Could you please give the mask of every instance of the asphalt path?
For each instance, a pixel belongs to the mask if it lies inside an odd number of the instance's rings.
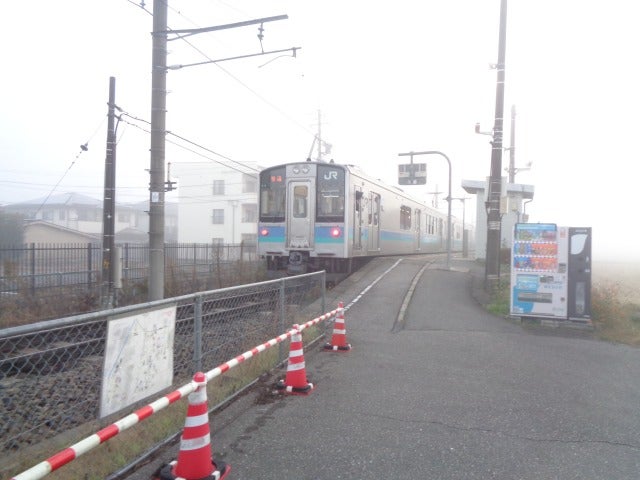
[[[230,479],[537,479],[640,479],[640,349],[599,341],[586,334],[569,330],[524,326],[487,313],[471,294],[481,272],[473,262],[454,259],[449,270],[426,256],[398,262],[395,258],[378,259],[330,292],[328,304],[341,299],[349,307],[345,315],[347,338],[354,348],[346,353],[324,352],[319,344],[305,349],[306,374],[316,387],[309,396],[272,395],[274,379],[285,377],[285,367],[254,390],[210,418],[214,457],[231,465]],[[128,477],[132,480],[148,478],[150,470],[177,457],[176,446],[147,467]]]

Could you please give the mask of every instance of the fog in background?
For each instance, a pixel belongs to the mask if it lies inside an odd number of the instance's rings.
[[[174,29],[203,27],[287,14],[288,20],[265,23],[261,47],[257,25],[195,36],[169,43],[169,66],[302,46],[294,59],[290,53],[190,67],[168,71],[167,129],[204,147],[167,144],[167,162],[206,162],[253,161],[265,166],[306,159],[316,133],[319,113],[323,140],[333,145],[328,159],[358,165],[376,177],[395,184],[401,151],[440,150],[452,159],[454,197],[467,196],[460,186],[462,179],[482,180],[490,174],[490,137],[474,133],[475,123],[490,132],[494,121],[496,73],[489,65],[496,62],[500,0],[364,2],[285,0],[264,1],[169,0],[169,26]],[[640,71],[636,51],[640,41],[640,4],[626,0],[508,1],[504,148],[509,146],[511,105],[516,105],[516,167],[532,166],[516,175],[517,182],[535,186],[535,197],[527,207],[531,221],[593,227],[594,258],[640,262],[636,239],[640,231],[634,216],[640,158],[637,137],[640,126]],[[0,204],[36,199],[53,193],[76,192],[102,199],[109,76],[116,76],[116,103],[126,114],[118,127],[117,164],[117,202],[134,202],[148,199],[149,126],[139,119],[150,121],[152,1],[143,10],[134,0],[109,0],[52,2],[38,0],[4,4],[0,32],[3,49],[3,74],[0,79]],[[431,203],[440,190],[439,207],[446,211],[447,164],[441,157],[421,157],[427,163],[428,185],[405,189]],[[475,203],[467,202],[467,219],[474,220]],[[453,203],[453,214],[462,217],[461,202]],[[177,191],[166,196],[167,201],[177,201]],[[508,166],[509,152],[503,153],[503,167]],[[87,141],[89,151],[79,149]]]

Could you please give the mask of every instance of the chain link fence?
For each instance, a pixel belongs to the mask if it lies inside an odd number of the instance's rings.
[[[136,315],[151,308],[176,305],[176,312],[173,349],[173,383],[169,390],[188,382],[195,371],[207,371],[251,348],[284,332],[294,323],[303,323],[325,312],[325,272],[310,274],[242,286],[202,292],[143,304],[0,330],[0,451],[6,457],[31,445],[37,445],[63,432],[99,418],[108,325],[112,319]],[[280,351],[278,361],[285,361],[287,352]],[[145,404],[147,397],[130,408]]]

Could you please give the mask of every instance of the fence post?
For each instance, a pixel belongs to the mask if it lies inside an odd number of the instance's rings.
[[[36,265],[35,256],[35,243],[30,243],[30,251],[31,255],[30,260],[30,280],[31,278],[30,285],[31,295],[35,295],[36,286],[35,269],[35,263]]]
[[[327,312],[326,311],[326,270],[322,270],[321,281],[321,310],[320,315],[322,315]]]
[[[92,245],[91,243],[87,243],[87,288],[90,292],[92,289]]]
[[[124,258],[123,260],[124,262],[123,269],[125,283],[129,278],[129,243],[125,243],[124,246]]]
[[[280,307],[280,312],[279,319],[280,319],[278,331],[282,332],[286,331],[285,330],[286,305],[285,304],[285,278],[282,278],[280,284],[280,297],[279,301]],[[283,345],[280,342],[279,347],[279,362],[284,360],[284,354],[286,353]]]
[[[202,371],[202,296],[196,294],[194,304],[194,372]]]
[[[192,288],[196,288],[197,283],[198,279],[197,268],[197,244],[195,241],[193,244],[193,265],[191,271],[192,269]],[[199,371],[201,370],[197,370],[195,371]]]

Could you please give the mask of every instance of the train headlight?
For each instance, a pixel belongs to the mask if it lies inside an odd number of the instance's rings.
[[[260,235],[264,237],[269,235],[269,230],[266,228],[262,228],[260,231]]]
[[[297,175],[301,173],[304,174],[308,174],[310,170],[310,168],[308,165],[304,165],[300,166],[301,165],[295,165],[292,169],[293,174]]]
[[[330,233],[331,237],[336,238],[340,237],[342,235],[342,231],[339,227],[335,227],[331,229]]]

